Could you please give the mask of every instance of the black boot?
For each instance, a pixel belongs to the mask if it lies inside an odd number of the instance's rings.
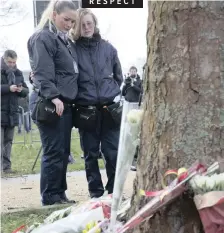
[[[65,203],[71,204],[75,204],[76,203],[75,200],[69,200],[64,192],[60,197],[62,202],[64,203],[62,204],[67,204]]]

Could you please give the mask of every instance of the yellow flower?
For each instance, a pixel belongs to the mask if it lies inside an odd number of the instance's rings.
[[[99,228],[94,232],[97,233],[101,233],[101,229]]]

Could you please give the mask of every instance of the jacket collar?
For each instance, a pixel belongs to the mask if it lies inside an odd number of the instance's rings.
[[[68,32],[64,32],[57,29],[57,28],[52,22],[48,21],[45,25],[44,29],[45,28],[48,29],[48,30],[58,36],[65,42],[68,40]]]
[[[81,37],[75,42],[79,45],[86,48],[92,48],[96,47],[101,40],[101,36],[98,32],[98,34],[94,34],[93,37],[89,38],[83,37]]]

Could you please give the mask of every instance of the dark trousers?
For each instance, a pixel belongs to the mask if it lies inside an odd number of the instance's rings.
[[[72,122],[72,116],[71,109],[69,114],[66,114],[65,112],[65,118],[66,118],[64,122],[64,132],[65,148],[65,154],[68,158],[70,154],[71,156],[71,137],[73,125]],[[67,171],[67,168],[66,169]]]
[[[86,176],[87,178],[89,191],[91,198],[95,197],[99,197],[103,195],[104,189],[99,168],[98,161],[100,146],[101,144],[101,150],[105,158],[106,162],[106,170],[108,181],[105,188],[109,194],[114,192],[113,191],[116,165],[118,148],[119,140],[119,136],[120,128],[114,128],[112,129],[107,127],[106,125],[102,124],[102,117],[99,117],[96,127],[96,130],[91,132],[87,131],[80,130],[80,135],[82,142],[84,151],[85,163]]]
[[[11,168],[11,151],[14,134],[14,127],[2,126],[1,127],[1,168],[3,171],[6,170],[10,170]]]
[[[71,109],[67,108],[64,112],[58,123],[54,126],[48,125],[41,123],[37,123],[40,133],[41,140],[43,149],[43,154],[41,164],[41,172],[40,189],[42,198],[42,202],[49,205],[60,200],[60,198],[64,196],[67,189],[66,175],[69,155],[65,149],[66,141],[69,137],[69,131],[71,134],[72,122],[72,118]]]

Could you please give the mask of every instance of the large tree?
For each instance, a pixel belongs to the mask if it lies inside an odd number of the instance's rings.
[[[193,1],[189,2],[149,1],[149,10],[147,37],[148,52],[147,57],[147,66],[145,82],[144,116],[141,135],[141,146],[136,179],[134,183],[134,194],[132,200],[133,204],[130,213],[131,217],[144,203],[148,202],[148,198],[140,198],[137,191],[141,188],[148,190],[161,190],[161,177],[167,169],[190,166],[197,158],[205,158],[209,165],[219,157],[224,157],[224,2],[215,2]],[[132,232],[151,233],[202,233],[201,223],[192,199],[188,195],[184,195],[168,206],[160,211],[151,219],[147,221]]]

